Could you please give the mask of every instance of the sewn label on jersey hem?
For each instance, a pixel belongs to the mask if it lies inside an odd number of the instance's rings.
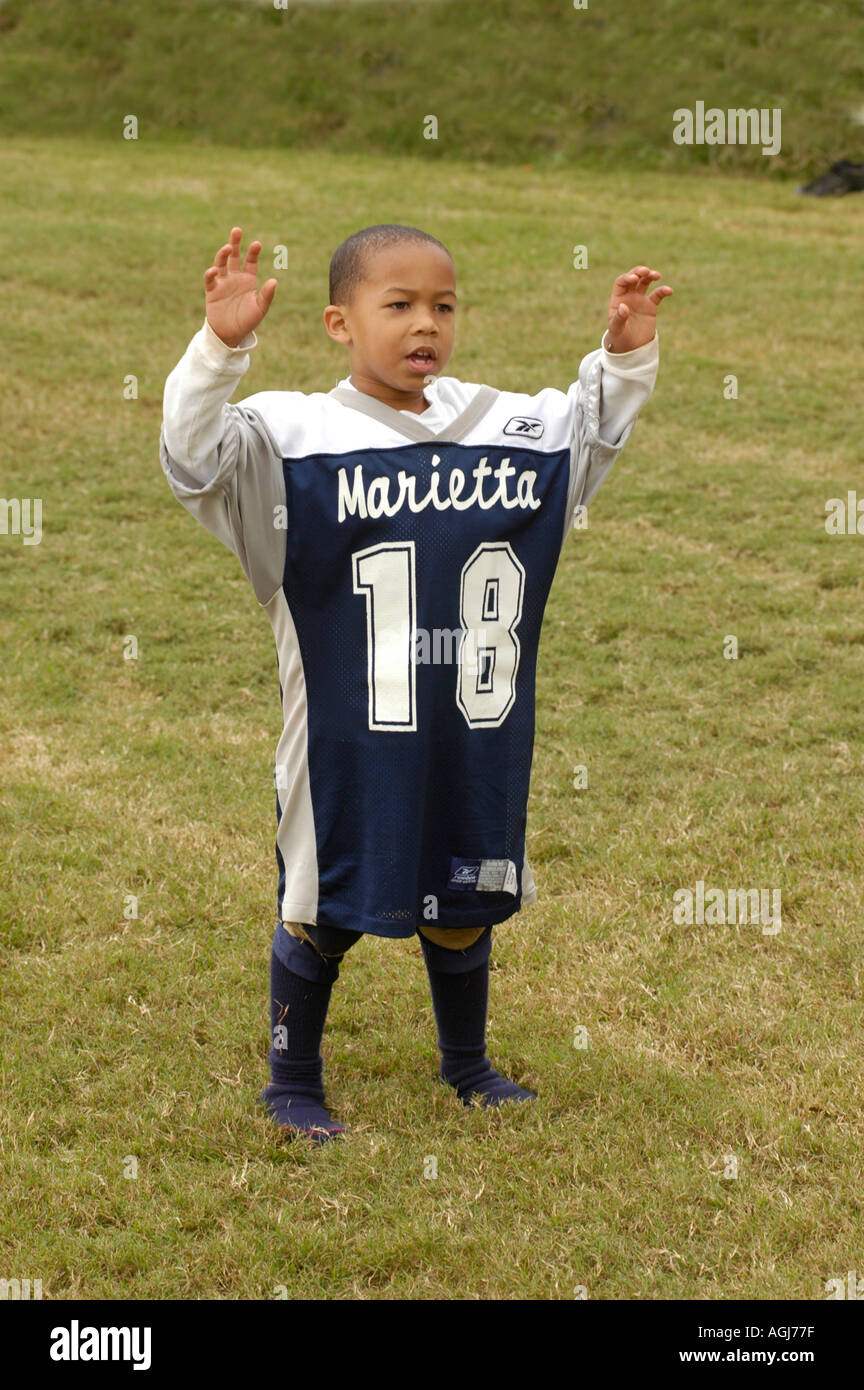
[[[516,896],[518,888],[518,877],[515,863],[508,859],[473,859],[451,857],[451,870],[448,887],[458,891],[503,892]]]

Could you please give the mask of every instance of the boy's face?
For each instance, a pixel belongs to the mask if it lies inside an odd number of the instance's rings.
[[[323,318],[330,337],[347,345],[352,385],[398,409],[426,410],[428,403],[423,397],[424,378],[441,374],[452,353],[455,333],[455,274],[452,260],[439,248],[428,243],[406,243],[368,254],[364,276],[349,304],[327,306]],[[417,351],[428,348],[433,355],[423,360]]]

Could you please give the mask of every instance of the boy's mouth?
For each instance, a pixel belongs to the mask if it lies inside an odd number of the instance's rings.
[[[436,354],[434,349],[430,348],[419,348],[407,355],[405,360],[408,361],[412,368],[419,371],[428,371],[434,364],[436,360]]]

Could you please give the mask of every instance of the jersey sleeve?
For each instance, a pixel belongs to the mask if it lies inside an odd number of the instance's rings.
[[[588,354],[581,362],[577,381],[567,391],[574,408],[570,482],[567,500],[565,536],[573,523],[577,507],[587,506],[605,479],[632,431],[640,410],[652,392],[659,361],[659,338],[655,329],[655,337],[648,343],[627,353],[615,354],[608,351],[606,333],[600,348]]]
[[[166,380],[160,441],[160,462],[174,496],[202,525],[236,555],[261,605],[266,605],[282,584],[285,550],[284,506],[285,491],[280,450],[261,414],[243,403],[232,405],[227,402],[249,365],[249,350],[255,346],[254,334],[236,350],[222,343],[206,323],[190,342],[185,354]]]

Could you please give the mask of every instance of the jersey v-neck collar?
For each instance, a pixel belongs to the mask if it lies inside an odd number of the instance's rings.
[[[464,437],[487,412],[498,395],[497,390],[487,385],[482,385],[463,411],[439,431],[433,430],[422,422],[422,416],[415,413],[405,413],[353,387],[336,386],[328,394],[342,404],[366,414],[416,442],[454,442]]]

